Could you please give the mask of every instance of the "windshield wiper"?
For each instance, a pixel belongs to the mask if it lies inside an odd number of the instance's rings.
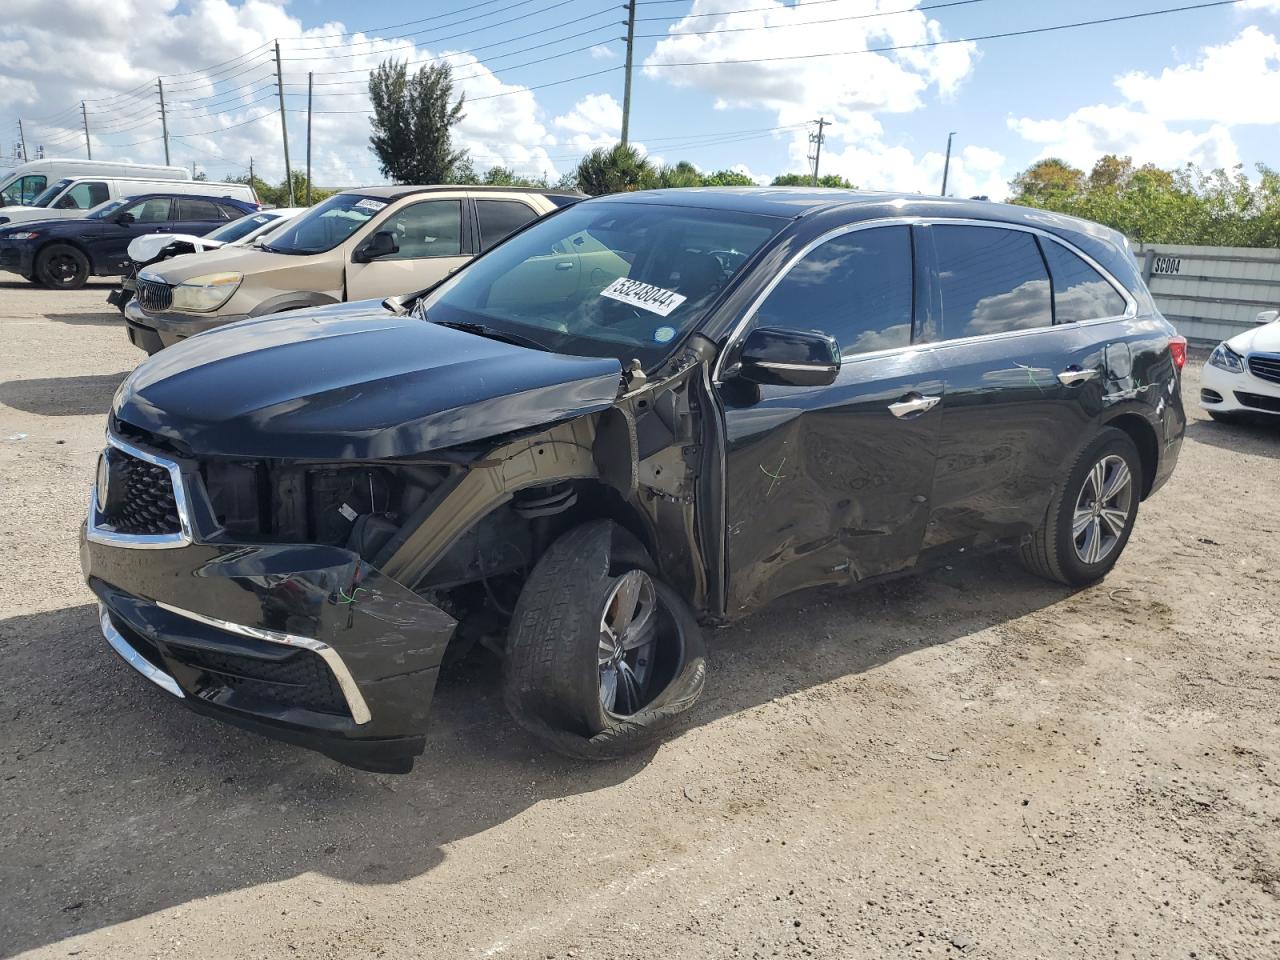
[[[551,352],[547,346],[527,337],[495,329],[479,323],[460,321],[430,320],[424,315],[423,319],[441,326],[466,332],[515,345],[547,352]]]

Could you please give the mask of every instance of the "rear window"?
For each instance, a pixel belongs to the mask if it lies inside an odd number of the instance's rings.
[[[486,251],[519,228],[537,217],[536,211],[521,201],[477,199],[476,203],[481,241],[481,252]]]
[[[206,239],[216,240],[225,243],[229,243],[240,239],[260,227],[279,219],[279,217],[265,213],[261,213],[242,217],[221,227],[206,235]]]
[[[183,221],[216,221],[226,219],[219,205],[213,202],[196,198],[185,197],[178,200],[179,212],[179,219]]]
[[[1035,237],[1031,233],[1000,228],[938,224],[930,228],[934,246],[942,312],[942,332],[946,340],[1052,326],[1053,318],[1049,277]]]
[[[1048,239],[1042,239],[1041,244],[1053,278],[1055,313],[1056,323],[1068,323],[1123,315],[1127,307],[1126,301],[1106,279],[1080,257],[1060,244]]]

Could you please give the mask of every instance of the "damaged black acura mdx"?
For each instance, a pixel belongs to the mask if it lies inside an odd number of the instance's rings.
[[[1072,586],[1099,580],[1118,561],[1143,501],[1171,475],[1186,426],[1179,385],[1186,344],[1155,308],[1122,235],[1083,221],[1000,204],[831,191],[684,189],[587,200],[530,225],[425,294],[254,319],[189,339],[144,362],[117,391],[82,542],[82,561],[108,643],[145,677],[195,710],[372,770],[405,771],[422,750],[434,685],[443,660],[480,644],[505,659],[504,697],[517,721],[553,748],[580,757],[610,757],[647,743],[697,700],[706,666],[698,623],[726,623],[787,592],[820,584],[858,584],[994,547],[1014,547],[1030,570]]]

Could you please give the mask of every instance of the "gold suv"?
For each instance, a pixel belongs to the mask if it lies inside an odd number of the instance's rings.
[[[429,287],[529,222],[583,198],[572,192],[500,187],[452,186],[389,186],[354,189],[334,195],[248,248],[225,248],[165,262],[138,275],[136,297],[125,310],[130,342],[151,354],[193,334],[244,319],[297,309],[406,294]]]

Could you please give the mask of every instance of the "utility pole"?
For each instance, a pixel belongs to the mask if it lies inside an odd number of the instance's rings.
[[[950,132],[948,136],[941,194],[944,198],[947,194],[947,190],[949,174],[949,170],[952,148],[952,141],[957,132]]]
[[[819,183],[819,169],[821,148],[824,142],[824,130],[826,123],[825,118],[820,118],[815,122],[819,125],[816,134],[810,134],[810,142],[815,145],[815,151],[812,157],[812,185],[816,187]]]
[[[82,119],[83,119],[87,158],[92,160],[91,144],[88,124],[87,119],[87,111],[85,101],[82,100]]]
[[[28,159],[25,140],[25,136],[21,119],[19,117],[18,122],[18,126],[20,137],[22,159],[25,163]]]
[[[281,118],[285,168],[285,179],[288,191],[289,203],[291,207],[296,205],[290,167],[287,127],[287,116],[285,108],[280,49],[279,41],[275,40],[275,56],[277,68],[277,82],[279,97],[279,106]]]
[[[159,97],[160,114],[162,122],[162,129],[166,166],[171,164],[169,137],[167,126],[167,118],[162,78],[157,78]]]
[[[629,125],[631,102],[631,93],[633,62],[634,35],[636,15],[636,0],[628,0],[627,7],[627,32],[625,40],[626,44],[624,92],[621,133],[621,142],[624,146],[628,144],[629,138]]]
[[[306,171],[306,182],[305,205],[309,207],[311,203],[311,153],[312,137],[311,133],[312,125],[312,103],[313,73],[308,71],[308,93],[307,126]]]
[[[251,189],[255,189],[255,195],[257,190],[253,187],[254,182],[254,159],[252,154],[249,159],[249,184]]]

